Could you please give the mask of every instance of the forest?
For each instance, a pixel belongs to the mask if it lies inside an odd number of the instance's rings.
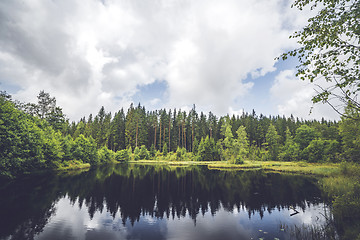
[[[255,111],[236,116],[217,116],[212,113],[197,112],[195,106],[188,112],[175,109],[171,110],[162,109],[148,112],[144,106],[131,104],[127,110],[121,109],[113,114],[102,107],[97,114],[82,118],[78,121],[69,122],[61,107],[56,105],[56,99],[48,93],[40,91],[37,103],[22,103],[13,99],[5,92],[1,92],[0,103],[0,149],[0,174],[4,177],[12,177],[22,174],[45,169],[69,168],[79,166],[93,166],[108,162],[147,159],[159,159],[171,161],[222,161],[240,165],[246,160],[266,161],[271,160],[281,161],[330,162],[358,162],[360,158],[360,140],[359,113],[353,109],[347,109],[347,117],[343,117],[340,122],[324,120],[305,120],[293,117],[256,115]]]

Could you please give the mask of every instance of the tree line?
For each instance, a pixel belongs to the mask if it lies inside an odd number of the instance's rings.
[[[41,91],[38,96],[38,104],[21,103],[13,100],[3,91],[0,98],[1,106],[0,132],[1,156],[1,175],[11,175],[46,168],[66,167],[70,164],[85,163],[94,165],[115,160],[122,161],[144,159],[193,160],[206,161],[222,160],[241,164],[245,159],[256,160],[268,160],[322,162],[358,161],[360,154],[360,140],[359,113],[351,108],[347,109],[347,114],[352,118],[343,118],[340,122],[324,120],[305,120],[293,117],[257,115],[254,111],[240,115],[229,115],[218,117],[211,112],[207,114],[197,112],[195,106],[189,111],[163,109],[147,112],[144,106],[131,104],[127,111],[121,109],[113,114],[102,107],[97,114],[82,118],[78,121],[69,122],[60,107],[56,106],[56,99],[51,97],[47,92]]]

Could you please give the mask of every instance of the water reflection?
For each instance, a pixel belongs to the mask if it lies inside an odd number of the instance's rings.
[[[103,167],[86,172],[71,175],[55,174],[33,177],[1,185],[0,196],[0,238],[23,239],[177,239],[244,239],[264,237],[283,237],[287,237],[280,224],[322,224],[325,206],[321,197],[321,193],[316,184],[316,179],[302,176],[271,174],[260,171],[239,172],[227,171],[211,171],[201,167],[173,168],[161,166],[121,165]],[[300,212],[291,217],[295,210]]]

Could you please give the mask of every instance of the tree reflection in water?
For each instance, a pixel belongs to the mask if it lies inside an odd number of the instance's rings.
[[[184,218],[188,214],[195,224],[198,216],[207,213],[214,215],[221,209],[232,213],[235,209],[246,211],[249,218],[258,213],[262,220],[265,212],[280,211],[294,207],[299,211],[304,211],[311,204],[316,204],[324,201],[321,197],[321,193],[316,184],[317,180],[310,177],[291,175],[268,173],[261,171],[219,171],[197,166],[171,168],[163,165],[151,166],[118,164],[113,166],[105,166],[85,172],[70,174],[59,174],[49,173],[45,175],[27,177],[21,180],[2,183],[0,191],[0,239],[10,236],[14,239],[33,239],[35,235],[41,232],[51,216],[55,214],[54,204],[64,197],[69,198],[72,204],[78,204],[80,209],[86,208],[91,220],[96,212],[108,212],[113,218],[120,217],[124,225],[128,220],[133,226],[144,215],[160,219],[171,219]]]

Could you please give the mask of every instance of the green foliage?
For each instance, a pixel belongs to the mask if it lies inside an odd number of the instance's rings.
[[[63,138],[62,137],[61,146],[64,154],[62,160],[64,161],[68,161],[73,159],[72,150],[74,143],[74,142],[71,136],[69,135],[68,135]]]
[[[53,164],[57,165],[62,161],[64,153],[61,143],[62,141],[62,137],[60,133],[59,132],[55,132],[52,128],[45,128],[44,135],[43,145],[42,149],[44,154],[44,158],[48,167],[54,167]]]
[[[168,154],[168,150],[167,145],[165,142],[163,146],[163,152],[162,150],[163,156],[166,156]]]
[[[348,118],[343,118],[339,125],[340,133],[342,137],[343,145],[343,151],[345,158],[351,161],[356,162],[360,162],[360,123],[359,118],[360,120],[360,116],[359,112],[354,110],[350,108],[346,108],[346,114],[350,117]]]
[[[192,147],[193,151],[192,151],[194,155],[197,155],[199,146],[199,142],[195,136],[195,138],[193,144],[193,149]]]
[[[115,160],[118,161],[122,162],[126,162],[130,160],[129,151],[126,149],[122,149],[124,150],[120,150],[116,152],[115,156]]]
[[[215,142],[213,138],[209,138],[208,136],[204,139],[203,137],[201,140],[199,145],[198,154],[198,159],[201,161],[216,161],[220,160],[220,156],[219,156]]]
[[[184,152],[182,147],[181,149],[178,145],[176,152],[177,161],[178,159],[179,161],[183,160],[183,156],[184,156],[183,152]]]
[[[148,150],[147,149],[145,145],[142,145],[140,150],[139,155],[140,159],[150,159],[150,155]]]
[[[46,116],[50,116],[56,106],[53,98],[44,95],[42,103],[42,111],[37,104],[23,105],[13,103],[10,96],[2,93],[1,97],[0,136],[0,170],[2,175],[9,175],[30,172],[37,169],[54,168],[67,165],[66,161],[79,160],[84,163],[97,164],[110,161],[116,158],[123,159],[119,154],[115,155],[112,151],[118,152],[128,146],[127,151],[129,159],[154,159],[165,160],[169,159],[186,160],[192,159],[201,160],[224,160],[233,163],[242,163],[245,159],[258,160],[269,160],[296,161],[303,159],[310,162],[337,161],[341,158],[352,161],[358,161],[360,154],[360,128],[358,124],[359,114],[352,108],[348,108],[347,113],[352,118],[343,118],[340,124],[323,120],[319,121],[301,121],[294,118],[257,116],[254,111],[250,114],[245,113],[241,116],[223,117],[219,119],[209,112],[209,120],[202,112],[199,119],[194,107],[190,113],[164,110],[152,112],[146,112],[144,107],[139,106],[135,108],[131,105],[126,116],[123,110],[116,113],[112,120],[110,113],[106,113],[103,106],[94,118],[90,115],[87,120],[83,118],[77,123],[66,122],[66,126],[59,131]],[[133,155],[132,150],[136,146],[141,146],[136,148]],[[175,154],[169,151],[177,149]]]
[[[14,104],[9,100],[3,97],[0,97],[0,154],[0,169],[2,175],[14,175],[37,169],[45,168],[45,162],[43,148],[45,138],[44,133],[33,120],[30,116],[15,108]]]
[[[152,144],[149,152],[150,158],[154,158],[156,153],[155,147],[154,144]]]
[[[102,163],[111,162],[115,160],[115,154],[111,149],[110,151],[107,147],[103,146],[102,148],[98,150],[98,159],[100,163]]]
[[[270,125],[266,134],[266,145],[268,152],[268,158],[271,160],[276,160],[278,156],[279,152],[279,146],[280,148],[279,141],[280,137],[278,134],[276,129],[274,125],[270,124]]]
[[[284,161],[295,161],[299,160],[299,155],[300,149],[299,145],[295,142],[294,141],[290,131],[288,127],[286,130],[286,137],[285,144],[280,153],[279,154],[279,160]]]
[[[238,130],[236,131],[237,135],[237,139],[234,142],[234,149],[236,157],[235,158],[235,163],[239,164],[243,163],[249,152],[249,142],[247,137],[246,128],[243,126],[239,126]]]
[[[307,6],[317,10],[317,15],[308,20],[309,24],[300,31],[295,32],[291,37],[296,38],[301,47],[283,54],[281,58],[285,59],[290,56],[297,56],[300,63],[297,74],[301,79],[313,82],[321,78],[325,79],[326,85],[322,86],[318,86],[318,94],[313,97],[313,103],[325,102],[330,104],[334,110],[341,114],[343,106],[348,106],[359,111],[360,105],[358,95],[359,90],[360,62],[360,49],[359,45],[360,39],[360,24],[359,20],[360,16],[360,6],[359,1],[343,0],[298,0],[292,5],[301,10]],[[330,102],[336,98],[336,105]]]
[[[328,140],[316,139],[311,141],[309,145],[303,150],[302,155],[302,156],[306,156],[304,160],[306,160],[310,162],[335,162],[337,159],[337,154],[339,150],[339,143],[335,140]]]
[[[249,151],[248,158],[251,160],[261,160],[262,155],[263,155],[261,151],[261,148],[257,146],[255,145],[257,144],[253,144],[249,147]]]
[[[91,165],[95,165],[99,163],[99,161],[97,151],[97,147],[95,141],[92,137],[86,138],[84,135],[80,134],[78,138],[74,141],[73,149],[72,150],[73,154],[72,154],[75,159],[83,161],[85,163],[90,163]]]
[[[140,156],[140,151],[139,147],[135,147],[134,152],[134,160],[140,160],[141,159]]]
[[[299,144],[300,150],[302,150],[306,148],[310,143],[310,142],[318,137],[318,133],[312,128],[308,126],[303,124],[298,128],[296,130],[295,142],[298,144]]]

